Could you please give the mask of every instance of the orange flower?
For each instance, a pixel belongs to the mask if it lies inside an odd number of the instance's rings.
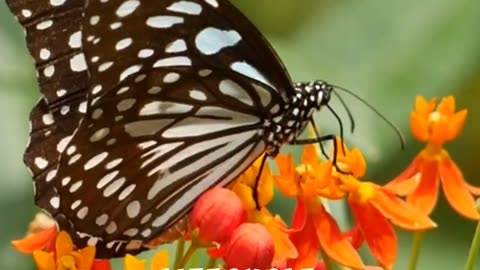
[[[53,251],[54,247],[55,240],[58,233],[57,228],[54,226],[34,234],[28,235],[23,239],[17,240],[12,241],[12,244],[17,251],[26,254],[30,254],[37,250],[44,250]]]
[[[279,171],[279,175],[275,177],[275,183],[280,192],[287,197],[310,197],[319,196],[330,199],[341,199],[345,197],[346,193],[342,190],[340,188],[333,178],[329,177],[331,170],[332,164],[328,162],[322,163],[319,161],[314,145],[307,145],[304,149],[301,160],[301,164],[295,167],[292,157],[289,155],[278,155],[275,160]]]
[[[274,181],[267,163],[265,164],[257,186],[258,202],[261,209],[257,209],[254,197],[253,199],[253,190],[257,176],[259,172],[261,163],[263,157],[260,157],[252,166],[239,177],[232,189],[241,200],[248,214],[248,221],[251,222],[261,224],[266,228],[271,235],[275,248],[275,252],[273,261],[275,265],[289,258],[296,258],[298,255],[296,248],[289,239],[289,232],[285,224],[279,216],[273,216],[266,207],[273,200],[274,190]]]
[[[407,169],[385,187],[400,195],[407,195],[407,201],[428,215],[432,212],[437,202],[439,186],[442,186],[446,199],[454,210],[464,217],[474,220],[479,220],[480,216],[476,210],[473,195],[480,196],[480,189],[470,186],[465,180],[461,171],[444,148],[444,144],[455,139],[461,133],[467,114],[467,110],[455,111],[455,99],[451,96],[444,98],[437,107],[435,98],[427,102],[423,97],[416,97],[415,109],[411,114],[410,122],[413,135],[418,141],[427,143],[426,147],[420,152]]]
[[[350,150],[337,139],[336,144],[337,149],[343,149],[337,153],[337,166],[343,171],[339,173],[330,161],[319,163],[314,146],[307,146],[303,152],[302,164],[293,169],[291,163],[291,158],[281,156],[277,163],[281,174],[276,180],[280,190],[285,196],[297,196],[297,207],[294,212],[291,238],[298,250],[300,256],[295,260],[290,260],[288,266],[296,269],[311,267],[315,264],[318,253],[321,250],[330,258],[340,264],[356,269],[364,269],[363,264],[355,249],[365,240],[369,246],[375,258],[385,269],[391,269],[397,255],[397,239],[390,222],[399,227],[409,230],[423,230],[432,228],[436,226],[427,216],[397,197],[390,191],[375,184],[358,180],[366,174],[366,163],[360,151],[355,148]],[[341,232],[333,217],[326,210],[318,198],[340,199],[347,198],[356,223],[353,231],[357,232],[353,238]]]
[[[366,163],[360,151],[355,148],[350,151],[345,145],[345,152],[339,151],[337,158],[339,167],[345,172],[350,172],[350,174],[338,173],[334,167],[332,176],[338,179],[342,184],[342,189],[349,193],[348,202],[356,223],[356,230],[359,236],[366,241],[373,255],[380,265],[386,269],[392,269],[394,263],[397,255],[397,238],[390,222],[399,227],[408,230],[416,231],[434,228],[437,225],[424,214],[405,202],[395,196],[392,192],[373,183],[369,182],[363,182],[359,180],[366,173]],[[337,148],[342,147],[340,140],[337,140]]]
[[[325,209],[319,200],[318,196],[334,199],[342,199],[346,194],[340,187],[334,178],[330,177],[332,170],[332,163],[320,163],[317,156],[314,146],[310,145],[305,147],[302,157],[302,163],[294,168],[292,157],[280,155],[275,159],[281,175],[275,177],[275,181],[281,193],[288,197],[296,197],[297,205],[292,218],[292,231],[290,238],[298,251],[298,258],[289,260],[286,265],[294,269],[311,268],[315,265],[319,251],[323,250],[327,255],[338,263],[354,269],[363,269],[364,266],[360,257],[347,238],[343,235],[334,219]]]
[[[34,251],[33,256],[38,269],[39,270],[88,270],[92,269],[95,257],[95,248],[90,246],[77,251],[74,248],[73,243],[70,237],[67,233],[62,231],[57,236],[55,244],[55,252],[47,252],[39,250]]]
[[[151,262],[150,265],[150,269],[153,270],[157,270],[168,269],[169,262],[168,259],[168,253],[165,251],[160,251],[153,257]],[[131,255],[126,255],[124,259],[124,269],[127,270],[145,270],[146,265],[146,261],[144,260],[140,260],[135,257]]]
[[[55,222],[52,218],[41,212],[38,212],[32,222],[30,222],[29,227],[27,234],[23,239],[17,240],[12,241],[12,244],[17,251],[22,253],[29,254],[33,253],[35,250],[39,250],[54,251],[55,245],[55,240],[57,236],[58,232],[56,227]]]
[[[296,247],[299,254],[298,258],[289,260],[287,266],[293,269],[301,269],[314,267],[317,260],[319,251],[322,249],[327,256],[339,264],[355,269],[364,269],[363,262],[353,246],[342,233],[333,217],[329,214],[320,202],[314,198],[305,198],[299,197],[297,200],[297,205],[294,211],[292,221],[292,227],[293,231],[290,238]]]

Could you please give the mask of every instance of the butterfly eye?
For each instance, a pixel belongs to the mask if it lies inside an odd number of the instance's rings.
[[[331,89],[323,82],[293,83],[277,55],[254,25],[227,0],[99,0],[39,1],[7,0],[8,6],[26,30],[28,48],[36,63],[41,99],[32,111],[31,141],[25,153],[25,163],[32,170],[35,186],[35,203],[53,217],[61,229],[69,233],[77,247],[95,245],[98,258],[110,258],[143,251],[150,242],[162,243],[173,241],[183,233],[186,227],[185,218],[197,198],[213,187],[229,185],[261,155],[275,156],[283,144],[292,143],[311,119],[313,112],[329,102]]]

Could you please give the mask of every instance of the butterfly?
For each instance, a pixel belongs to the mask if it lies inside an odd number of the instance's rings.
[[[275,157],[282,145],[300,143],[297,137],[312,120],[313,113],[328,104],[333,87],[324,81],[293,83],[281,60],[260,32],[236,7],[226,0],[7,0],[8,6],[26,30],[26,44],[35,61],[42,98],[32,110],[30,140],[24,156],[24,161],[33,174],[36,204],[55,219],[60,229],[69,232],[77,247],[96,246],[98,258],[109,258],[142,251],[153,241],[160,243],[175,240],[186,228],[186,217],[196,199],[212,187],[229,185],[261,155]]]

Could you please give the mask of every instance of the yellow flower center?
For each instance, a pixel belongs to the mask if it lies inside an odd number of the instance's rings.
[[[76,270],[77,268],[76,269],[75,259],[71,256],[63,256],[60,258],[59,265],[59,269],[64,270],[62,269],[69,270]]]
[[[306,173],[311,172],[312,172],[312,166],[309,164],[305,164],[303,163],[301,164],[296,167],[296,171],[298,175],[304,176]]]
[[[358,198],[362,203],[365,202],[369,201],[370,199],[374,197],[375,193],[375,187],[367,183],[361,183],[358,187],[357,192]]]
[[[439,112],[437,111],[433,111],[435,112],[430,113],[428,118],[429,122],[434,123],[438,122],[442,118],[442,114]]]

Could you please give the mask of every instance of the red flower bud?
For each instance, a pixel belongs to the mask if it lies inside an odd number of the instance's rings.
[[[228,268],[249,269],[270,269],[271,267],[274,255],[274,244],[271,235],[263,225],[251,223],[245,223],[241,225],[234,231],[230,240],[226,247],[225,254],[223,258],[225,263]]]
[[[199,232],[198,239],[201,243],[208,244],[212,242],[222,243],[228,240],[235,229],[246,220],[246,213],[242,203],[235,193],[228,189],[216,187],[203,194],[195,203],[190,218],[190,224],[192,229],[198,228]]]

